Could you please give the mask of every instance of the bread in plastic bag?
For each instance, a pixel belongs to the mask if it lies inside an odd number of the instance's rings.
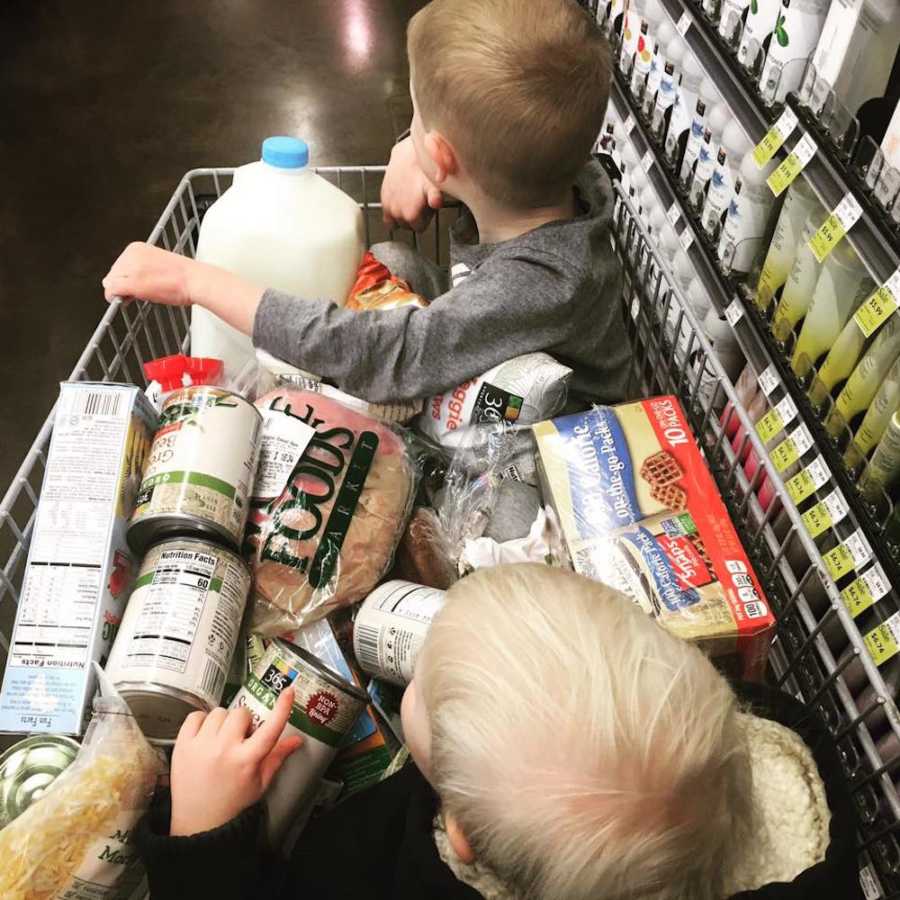
[[[260,398],[256,403],[267,419],[276,416],[280,427],[294,426],[298,432],[316,430],[287,477],[284,489],[270,499],[253,499],[243,548],[254,573],[254,601],[250,629],[267,637],[295,629],[364,598],[387,572],[410,513],[416,485],[415,469],[402,434],[389,424],[363,414],[323,394],[284,385]]]
[[[93,716],[75,760],[36,803],[0,831],[0,896],[5,900],[127,900],[143,879],[143,869],[130,842],[130,834],[149,804],[159,776],[166,770],[163,762],[143,736],[125,701],[118,694],[97,666],[102,691],[94,699]]]

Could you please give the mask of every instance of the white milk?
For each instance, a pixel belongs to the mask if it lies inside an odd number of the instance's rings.
[[[762,53],[765,42],[774,29],[781,6],[781,0],[759,0],[754,4],[750,5],[741,38],[738,51],[738,61],[749,70],[753,69]]]
[[[363,214],[354,200],[308,168],[308,148],[303,141],[281,137],[265,140],[261,160],[237,168],[233,184],[208,210],[201,226],[196,258],[217,265],[261,285],[285,291],[301,298],[323,298],[343,306],[354,279],[365,248]],[[250,339],[199,306],[192,309],[191,348],[193,355],[224,359],[226,376],[236,374],[256,356]]]
[[[770,105],[783,102],[789,92],[796,90],[802,82],[809,58],[814,52],[827,16],[830,0],[782,0],[781,9],[770,41],[766,58],[759,81],[760,90],[763,100]]]
[[[665,140],[665,156],[673,166],[680,167],[687,143],[690,137],[693,123],[697,112],[697,104],[703,79],[703,71],[692,53],[688,50],[684,57],[681,68],[681,81],[677,90],[677,95],[673,108]]]
[[[885,92],[900,39],[900,4],[895,0],[833,0],[812,60],[819,81],[831,87],[840,103],[855,116],[865,100],[882,96]],[[820,111],[826,99],[817,89],[814,99],[814,111]]]
[[[712,240],[718,240],[726,213],[732,198],[741,160],[746,153],[753,148],[738,122],[731,120],[724,130],[702,213],[701,220],[704,229]]]

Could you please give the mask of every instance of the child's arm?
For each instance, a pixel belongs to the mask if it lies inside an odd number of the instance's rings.
[[[146,866],[154,898],[211,895],[211,884],[223,886],[223,892],[215,891],[217,897],[248,898],[261,883],[272,879],[272,860],[264,841],[264,819],[258,802],[285,759],[301,745],[300,737],[280,737],[293,703],[293,689],[281,693],[270,717],[249,738],[250,714],[243,708],[227,711],[220,708],[208,713],[192,713],[181,727],[173,754],[171,774],[171,820],[163,822],[159,809],[153,811],[138,831],[138,846]]]
[[[411,136],[394,145],[384,177],[381,190],[383,221],[390,226],[398,225],[407,226],[417,231],[423,231],[427,226],[435,210],[442,208],[443,200],[441,190],[428,180],[418,163]]]

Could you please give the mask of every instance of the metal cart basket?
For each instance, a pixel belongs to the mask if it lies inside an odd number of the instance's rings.
[[[877,732],[900,735],[896,706],[877,668],[870,662],[857,630],[834,594],[833,585],[815,563],[815,550],[735,391],[667,265],[650,243],[648,232],[626,197],[618,194],[613,241],[628,276],[622,301],[634,344],[632,371],[644,394],[677,393],[779,620],[771,656],[774,680],[818,711],[835,737],[859,813],[861,867],[872,896],[900,897],[900,804],[889,764],[876,747]],[[189,312],[181,307],[111,304],[69,377],[74,380],[110,380],[145,385],[142,363],[163,355],[189,351]],[[0,504],[0,664],[5,662],[53,425],[52,410]],[[315,170],[350,194],[363,208],[368,244],[391,238],[408,240],[440,264],[447,264],[450,210],[439,211],[426,234],[392,233],[382,222],[379,198],[383,167],[334,167]],[[193,257],[203,211],[231,183],[232,169],[196,169],[185,175],[150,235],[149,242]],[[739,462],[749,448],[757,454],[776,491],[777,501],[762,509],[755,493],[760,475],[750,484]],[[736,421],[742,428],[744,445],[734,449],[725,427]],[[787,513],[787,524],[775,515],[782,507]]]

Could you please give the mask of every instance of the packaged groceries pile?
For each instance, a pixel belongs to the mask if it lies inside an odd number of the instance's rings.
[[[305,738],[265,791],[269,839],[284,849],[294,841],[310,816],[395,772],[407,759],[398,707],[431,624],[452,585],[478,568],[522,561],[569,568],[622,589],[663,627],[699,644],[741,678],[761,675],[773,618],[674,396],[563,415],[572,370],[542,352],[518,357],[422,405],[377,406],[273,359],[265,366],[220,323],[205,317],[192,324],[204,357],[177,354],[145,364],[146,391],[132,384],[63,383],[0,693],[0,730],[25,738],[0,757],[0,895],[25,900],[55,896],[109,900],[127,896],[143,878],[129,835],[167,767],[166,758],[186,717],[222,705],[249,710],[254,731],[270,716],[280,694],[291,686],[296,695],[285,733]],[[339,228],[344,203],[325,191],[337,241],[357,272],[329,270],[330,289],[361,315],[387,315],[398,306],[427,305],[402,278],[356,245],[355,212]],[[248,258],[222,258],[246,210],[251,173],[238,171],[234,187],[199,238],[201,256],[241,271]],[[257,276],[292,289],[274,268]],[[29,790],[1,790],[25,774]],[[278,166],[299,161],[281,146]]]

